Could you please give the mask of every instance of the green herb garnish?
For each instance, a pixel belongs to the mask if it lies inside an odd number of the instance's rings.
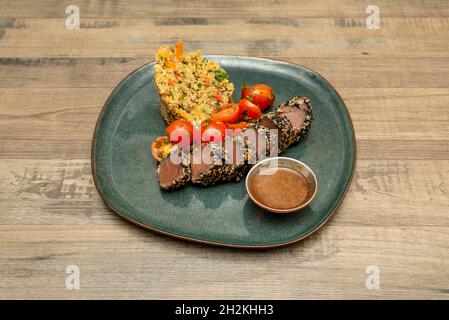
[[[224,79],[228,79],[228,75],[226,71],[224,69],[214,70],[215,76],[215,80],[217,80],[219,82],[223,81]]]

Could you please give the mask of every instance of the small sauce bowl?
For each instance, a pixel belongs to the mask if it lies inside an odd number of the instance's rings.
[[[312,202],[316,195],[318,187],[317,179],[313,171],[307,165],[302,162],[292,158],[282,157],[274,157],[265,159],[254,165],[247,175],[246,180],[246,189],[248,194],[252,201],[260,207],[271,212],[282,214],[297,211],[307,206]]]

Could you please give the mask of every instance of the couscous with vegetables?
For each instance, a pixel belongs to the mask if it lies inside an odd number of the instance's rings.
[[[165,120],[169,123],[178,119],[184,119],[190,121],[210,119],[213,114],[220,110],[221,106],[229,104],[235,86],[228,80],[228,75],[224,69],[219,66],[217,62],[209,61],[204,58],[199,50],[188,54],[183,54],[183,45],[181,41],[175,46],[165,46],[158,49],[156,53],[156,63],[154,67],[155,74],[154,78],[155,84],[160,96],[161,102],[161,112]]]

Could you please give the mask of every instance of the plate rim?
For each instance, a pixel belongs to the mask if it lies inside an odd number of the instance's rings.
[[[345,198],[353,179],[355,171],[357,159],[357,140],[352,119],[346,104],[340,94],[330,82],[318,72],[312,69],[299,64],[287,62],[279,59],[246,56],[242,55],[223,55],[211,54],[204,57],[221,58],[244,58],[266,62],[273,62],[300,67],[321,77],[328,86],[332,88],[341,101],[351,126],[352,138],[354,142],[354,147],[353,162],[349,179],[344,191],[340,199],[335,207],[329,215],[317,226],[305,234],[295,239],[275,244],[247,245],[236,244],[219,242],[193,238],[170,232],[165,231],[151,225],[145,224],[131,218],[119,210],[113,207],[102,192],[96,177],[96,172],[95,151],[97,130],[102,119],[112,98],[113,93],[132,75],[138,71],[150,65],[155,64],[154,61],[146,63],[136,68],[126,75],[113,89],[106,100],[101,109],[96,122],[91,143],[91,172],[96,190],[107,207],[123,219],[144,229],[162,235],[172,238],[196,243],[222,247],[244,249],[266,249],[284,247],[297,243],[312,235],[324,226],[334,215]]]

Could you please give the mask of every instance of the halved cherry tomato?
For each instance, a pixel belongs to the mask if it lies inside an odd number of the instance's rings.
[[[262,111],[274,104],[275,96],[273,88],[267,85],[263,84],[259,84],[251,85],[245,84],[242,88],[241,97],[249,100],[259,107]]]
[[[239,102],[240,112],[240,116],[241,118],[245,118],[246,116],[252,119],[258,119],[261,115],[262,114],[261,110],[257,105],[250,101],[246,99],[241,99]]]
[[[172,143],[175,144],[181,143],[183,145],[190,144],[193,140],[193,128],[192,124],[188,121],[183,119],[179,119],[171,123],[166,129],[167,135]]]
[[[239,105],[237,104],[233,104],[230,107],[220,111],[212,116],[212,120],[215,121],[230,122],[234,122],[238,120],[240,113]]]
[[[160,136],[154,140],[151,146],[151,152],[156,161],[160,161],[164,158],[170,153],[172,149],[177,147],[172,144],[167,136]]]
[[[226,127],[222,122],[216,121],[211,121],[210,123],[205,126],[202,130],[202,140],[203,142],[216,143],[221,143],[225,137],[225,133]]]

